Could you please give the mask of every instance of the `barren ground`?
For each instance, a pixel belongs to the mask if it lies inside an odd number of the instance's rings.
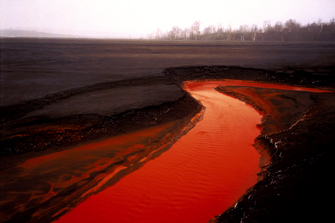
[[[237,79],[313,87],[335,90],[335,43],[267,43],[183,42],[154,42],[94,40],[10,39],[1,39],[1,142],[1,172],[8,172],[28,159],[68,148],[76,144],[118,135],[178,120],[182,123],[201,110],[201,106],[179,87],[183,81],[190,80],[223,79]],[[272,222],[305,220],[331,217],[327,203],[333,198],[330,186],[331,164],[334,154],[334,93],[298,93],[253,89],[226,88],[227,93],[242,98],[269,115],[263,104],[256,104],[256,98],[263,98],[275,110],[279,111],[277,116],[265,119],[263,133],[256,141],[257,149],[269,155],[270,159],[260,181],[236,205],[216,219],[220,222],[239,222],[242,218],[246,222]],[[6,220],[30,219],[41,203],[28,211],[19,213],[15,212]],[[5,201],[1,210],[10,210],[15,202],[8,206]],[[1,200],[6,201],[8,194],[1,192]],[[293,103],[283,110],[282,102]],[[304,119],[292,128],[292,123]]]

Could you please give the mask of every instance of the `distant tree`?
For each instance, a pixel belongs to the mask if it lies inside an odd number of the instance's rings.
[[[329,24],[331,28],[331,32],[334,32],[335,30],[335,18],[332,18],[329,23]]]
[[[291,19],[285,22],[285,27],[289,29],[287,30],[290,32],[297,30],[300,26],[300,24],[294,20]]]
[[[191,27],[191,38],[192,38],[196,40],[198,40],[200,36],[200,21],[195,21]]]
[[[221,36],[223,36],[224,30],[220,22],[217,26],[217,35],[218,39],[221,39]]]
[[[245,41],[245,36],[249,29],[248,25],[242,25],[238,28],[240,29],[238,30],[240,34],[241,41]]]
[[[155,36],[155,39],[158,40],[161,38],[162,33],[160,29],[158,27],[157,29],[154,36]]]
[[[282,32],[282,31],[284,27],[282,23],[283,22],[279,22],[279,21],[275,24],[274,29],[277,33],[278,32]]]
[[[209,26],[207,27],[205,27],[203,31],[203,35],[207,35],[212,33],[211,27]]]
[[[253,24],[251,27],[251,31],[250,29],[252,36],[252,41],[256,41],[257,30],[258,32],[259,30],[257,26],[258,25]]]
[[[319,32],[321,33],[323,29],[324,24],[320,18],[318,21],[319,28],[320,26],[320,31]]]
[[[149,33],[146,35],[147,39],[151,40],[152,38],[153,40],[153,35],[150,33]]]
[[[286,33],[287,38],[290,40],[295,40],[295,41],[299,39],[298,36],[298,32],[301,25],[299,24],[301,23],[299,23],[294,20],[291,19],[285,22],[285,27],[288,31],[288,33]]]
[[[284,27],[281,21],[280,23],[279,21],[275,24],[274,29],[274,30],[277,36],[280,36],[281,41],[284,41],[284,38],[283,33]]]
[[[171,30],[171,31],[168,32],[168,39],[172,40],[176,40],[181,38],[182,29],[181,29],[177,26],[173,26]]]
[[[310,23],[304,26],[292,19],[289,20],[284,23],[278,21],[273,27],[269,21],[264,21],[263,28],[253,24],[250,28],[248,25],[242,25],[237,29],[232,29],[231,24],[224,30],[220,23],[216,26],[210,25],[204,28],[202,32],[200,32],[200,22],[198,21],[194,22],[190,28],[181,29],[177,26],[173,26],[171,30],[164,33],[159,28],[151,34],[147,34],[147,39],[189,40],[198,40],[202,39],[207,40],[223,40],[230,41],[239,40],[243,41],[247,40],[254,41],[317,41],[335,41],[335,17],[328,22],[322,22],[321,19],[316,22]]]
[[[230,41],[234,38],[233,37],[232,28],[230,24],[226,30],[227,35],[227,39],[225,40]]]
[[[188,28],[184,28],[186,29],[182,30],[181,35],[184,40],[187,40],[189,37],[189,29]]]
[[[270,21],[267,20],[263,22],[263,28],[262,41],[264,41],[266,36],[271,29],[271,25]]]
[[[312,23],[307,25],[307,30],[310,32],[317,32],[319,30],[318,26],[319,25],[315,22]]]
[[[216,33],[216,29],[213,25],[209,25],[209,26],[204,28],[203,33],[203,37],[205,40],[208,39],[213,39],[212,34]]]
[[[266,33],[271,30],[271,22],[267,20],[263,22],[263,27],[264,33]]]

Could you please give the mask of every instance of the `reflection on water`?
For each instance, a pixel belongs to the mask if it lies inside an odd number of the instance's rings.
[[[211,218],[230,206],[251,186],[256,182],[260,156],[252,145],[259,132],[256,125],[260,123],[261,115],[251,107],[240,101],[215,91],[212,83],[201,83],[193,84],[186,84],[185,88],[206,107],[206,110],[203,121],[199,122],[195,128],[173,145],[171,149],[163,154],[158,158],[147,163],[140,169],[127,176],[113,186],[91,197],[68,214],[61,218],[60,222],[71,222],[76,221],[93,222],[206,222]]]

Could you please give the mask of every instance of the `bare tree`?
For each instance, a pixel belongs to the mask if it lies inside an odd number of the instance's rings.
[[[161,38],[162,33],[160,29],[158,27],[157,29],[154,36],[155,36],[155,39],[158,40]]]
[[[244,41],[244,29],[243,25],[240,25],[239,29],[240,35],[241,42],[242,41]]]
[[[274,29],[276,33],[280,33],[281,40],[284,41],[284,39],[283,32],[282,32],[284,28],[283,24],[281,23],[283,22],[279,22],[279,21],[275,24]]]
[[[176,40],[180,38],[181,36],[181,34],[182,30],[177,26],[173,26],[171,30],[171,31],[168,32],[168,36],[167,38],[171,40]]]
[[[256,41],[256,37],[258,29],[257,25],[253,24],[251,27],[252,39],[252,41]]]
[[[320,32],[319,30],[320,34],[322,32],[324,23],[323,23],[321,19],[318,20],[318,24],[320,27]]]
[[[331,32],[334,32],[335,30],[335,18],[332,18],[329,23],[329,24],[331,28]]]
[[[190,33],[188,28],[184,28],[186,29],[182,30],[181,35],[184,40],[187,40],[189,37]]]
[[[210,37],[210,35],[215,33],[216,31],[215,27],[212,25],[209,26],[205,28],[204,27],[203,34],[205,39],[211,38]]]
[[[288,28],[288,31],[291,32],[295,30],[300,27],[300,24],[294,20],[291,19],[285,22],[285,27]]]
[[[211,30],[211,28],[209,27],[205,27],[203,31],[203,35],[207,35],[212,33]]]
[[[241,41],[245,41],[245,36],[249,29],[249,26],[247,25],[241,25],[239,29],[239,30],[241,37]]]
[[[226,30],[227,35],[227,39],[225,40],[230,41],[232,40],[232,28],[230,24]]]
[[[191,27],[191,37],[195,39],[195,40],[199,39],[200,35],[200,21],[195,21]]]
[[[175,39],[179,39],[181,37],[182,29],[177,26],[175,26],[172,28],[173,34],[174,32]]]
[[[271,25],[270,21],[267,20],[263,22],[263,29],[264,33],[266,33],[271,30]]]
[[[279,21],[275,24],[274,29],[276,32],[281,32],[283,29],[284,28],[282,22],[279,22]]]
[[[149,33],[148,35],[147,33],[147,39],[151,40],[154,39],[154,34],[153,33]]]
[[[268,21],[264,21],[263,24],[263,28],[262,41],[264,41],[265,36],[271,29],[271,25],[270,21],[266,20]]]
[[[201,39],[212,40],[217,40],[219,39],[228,41],[237,40],[245,41],[247,40],[256,41],[260,39],[259,35],[261,35],[261,41],[279,41],[277,40],[286,41],[335,41],[335,18],[332,18],[329,23],[320,20],[304,26],[294,20],[290,19],[283,24],[282,22],[278,22],[273,26],[271,26],[270,21],[264,21],[263,28],[254,24],[250,27],[247,25],[242,25],[237,29],[232,29],[231,24],[224,30],[220,23],[216,26],[210,25],[206,27],[200,33],[200,22],[198,21],[194,22],[190,28],[182,29],[174,25],[170,31],[162,32],[159,28],[151,34],[147,34],[147,38],[161,40],[159,39],[182,40],[197,40]]]
[[[222,25],[219,23],[217,26],[217,35],[220,40],[220,36],[223,35],[224,31]]]
[[[285,22],[285,29],[286,27],[288,29],[288,33],[291,33],[290,35],[288,34],[286,35],[289,36],[290,36],[291,40],[298,40],[299,38],[298,33],[300,26],[300,24],[294,20],[291,19]]]

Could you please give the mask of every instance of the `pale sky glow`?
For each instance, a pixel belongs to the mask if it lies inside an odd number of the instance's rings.
[[[201,22],[201,30],[208,25],[217,26],[220,22],[224,28],[230,24],[234,29],[244,24],[250,25],[255,24],[262,27],[264,21],[269,20],[272,25],[279,21],[284,22],[290,19],[294,19],[304,25],[310,22],[321,20],[326,22],[335,17],[335,0],[204,0],[170,0],[166,1],[148,0],[46,0],[0,0],[0,29],[11,29],[30,30],[54,33],[89,36],[101,36],[118,38],[139,37],[146,37],[146,34],[154,32],[159,27],[164,33],[176,25],[183,29],[190,26],[197,20]]]

